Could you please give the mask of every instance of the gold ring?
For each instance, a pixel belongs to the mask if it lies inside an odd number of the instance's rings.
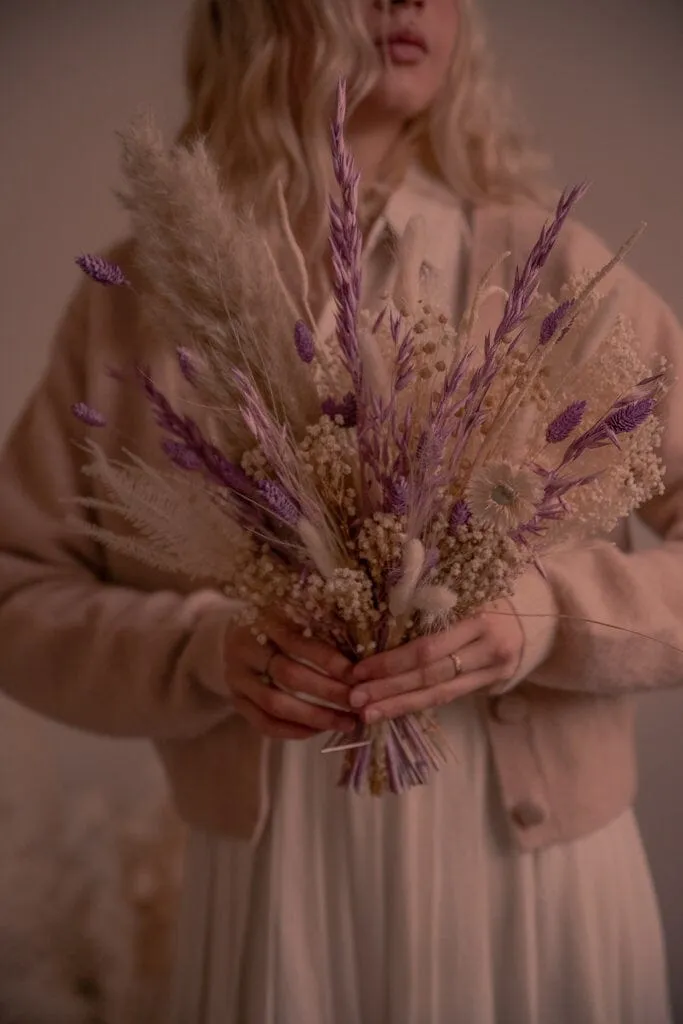
[[[462,674],[463,668],[461,660],[458,654],[450,654],[449,657],[453,664],[454,669],[454,673],[453,678],[457,678],[458,676]]]

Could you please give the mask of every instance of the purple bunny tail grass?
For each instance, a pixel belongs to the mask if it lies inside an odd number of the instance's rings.
[[[74,417],[87,426],[101,428],[107,425],[107,421],[103,414],[98,411],[84,402],[79,402],[71,405],[71,411]]]
[[[398,394],[407,387],[413,380],[415,376],[415,345],[413,332],[409,331],[400,342],[396,356],[395,369],[395,390]],[[392,328],[394,339],[398,344],[398,330],[395,334]]]
[[[213,481],[241,498],[251,499],[255,489],[254,484],[242,469],[228,460],[219,449],[205,438],[196,422],[187,416],[182,416],[175,411],[166,397],[156,385],[147,369],[138,366],[137,373],[154,413],[157,425],[186,447],[187,451],[196,454],[204,470]],[[176,448],[166,451],[171,457],[179,455]],[[189,460],[189,453],[185,458]]]
[[[553,219],[544,225],[537,241],[533,247],[524,267],[516,270],[514,283],[505,307],[503,318],[494,336],[494,345],[500,341],[525,322],[526,313],[534,295],[540,275],[556,243],[566,220],[574,207],[590,187],[585,183],[563,192],[559,201]]]
[[[75,259],[76,263],[85,274],[98,283],[107,286],[122,286],[130,283],[125,276],[121,268],[116,264],[101,257],[90,254],[82,254]]]
[[[313,335],[307,324],[302,320],[298,320],[295,326],[294,337],[296,350],[298,355],[302,362],[308,364],[312,363],[315,356],[315,344]]]
[[[301,518],[301,514],[294,501],[281,485],[269,480],[264,480],[258,483],[258,490],[265,501],[269,510],[279,519],[295,528]]]
[[[174,465],[181,469],[189,471],[196,471],[202,468],[203,464],[201,459],[198,454],[184,443],[170,439],[164,439],[162,442],[162,449],[167,456]]]
[[[467,525],[471,518],[471,512],[467,503],[464,499],[460,499],[455,502],[450,514],[449,521],[449,531],[451,535],[455,533],[458,527]]]
[[[539,337],[539,341],[541,345],[545,345],[553,338],[575,304],[574,300],[568,300],[560,305],[545,318],[542,324]]]
[[[358,207],[359,182],[360,176],[356,171],[353,160],[345,145],[344,134],[344,125],[346,113],[346,85],[343,80],[338,83],[336,115],[332,125],[332,154],[334,174],[341,194],[341,202],[330,201],[330,233],[334,278],[334,292],[337,305],[337,331],[339,343],[355,387],[360,388],[361,370],[357,330],[357,320],[360,301],[362,237],[359,226]]]
[[[538,272],[543,268],[555,245],[567,219],[575,206],[583,197],[590,187],[587,181],[564,191],[559,199],[553,219],[544,226],[530,256],[529,265],[533,271]]]
[[[178,360],[179,367],[184,378],[193,385],[196,385],[197,375],[197,371],[195,361],[191,353],[188,349],[181,346],[177,348],[176,352]]]
[[[550,423],[546,431],[546,441],[550,444],[558,443],[564,441],[580,424],[584,416],[587,405],[586,400],[573,402]]]
[[[610,443],[619,448],[618,435],[631,433],[645,423],[653,413],[657,403],[657,398],[653,394],[635,397],[633,391],[630,396],[617,402],[609,412],[592,427],[573,441],[566,450],[561,465],[565,467],[587,451],[599,448]]]
[[[646,397],[622,406],[607,416],[605,420],[605,426],[615,434],[631,433],[639,427],[652,415],[655,405],[655,399],[651,397]]]
[[[388,512],[395,515],[405,515],[408,510],[409,484],[407,479],[404,476],[400,476],[395,479],[391,480],[387,488],[386,499],[386,507]]]

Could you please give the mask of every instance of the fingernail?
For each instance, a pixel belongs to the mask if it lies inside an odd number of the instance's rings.
[[[380,721],[382,717],[382,713],[378,710],[371,710],[365,713],[364,719],[366,724],[370,725],[375,724]]]
[[[367,705],[370,699],[368,693],[358,690],[353,690],[349,696],[349,702],[351,707],[359,709]]]

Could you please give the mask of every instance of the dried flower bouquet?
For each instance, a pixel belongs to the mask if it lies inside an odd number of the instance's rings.
[[[140,535],[125,538],[91,523],[84,528],[105,544],[164,569],[211,581],[240,603],[239,620],[261,634],[263,618],[275,609],[308,634],[330,642],[354,659],[446,627],[514,590],[515,581],[548,551],[610,529],[632,509],[663,489],[656,404],[665,390],[665,365],[643,366],[632,327],[619,315],[614,295],[600,296],[598,287],[629,246],[597,274],[568,282],[556,299],[539,292],[541,274],[566,219],[585,190],[578,188],[564,194],[524,265],[518,269],[497,330],[480,339],[476,335],[480,305],[489,299],[492,271],[483,279],[471,309],[455,324],[422,293],[416,251],[419,223],[409,224],[401,251],[397,297],[375,310],[361,309],[361,235],[358,218],[359,177],[344,143],[345,89],[341,84],[332,135],[332,158],[339,196],[330,202],[330,236],[337,317],[335,339],[320,337],[307,302],[305,271],[282,205],[284,227],[302,282],[302,299],[295,299],[285,285],[264,235],[223,192],[204,145],[168,153],[150,124],[139,127],[125,139],[124,167],[141,262],[149,288],[142,301],[174,348],[196,405],[211,409],[211,428],[172,406],[144,366],[136,374],[158,425],[167,468],[154,467],[127,453],[114,461],[92,440],[87,472],[107,494],[105,505],[129,519]],[[335,737],[330,746],[346,749],[341,782],[357,791],[398,792],[427,780],[446,752],[433,717],[421,714],[370,727],[359,724],[356,737]],[[120,267],[87,255],[79,260],[83,270],[104,285],[127,286]],[[92,427],[105,426],[98,411],[81,404],[73,412]],[[104,499],[82,499],[96,511]]]

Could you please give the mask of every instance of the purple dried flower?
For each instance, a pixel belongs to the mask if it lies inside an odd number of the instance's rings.
[[[467,503],[464,499],[460,499],[455,502],[449,518],[449,533],[454,534],[458,527],[465,525],[471,520],[471,512]]]
[[[203,464],[202,460],[196,452],[183,443],[169,439],[165,439],[162,443],[162,448],[171,461],[179,468],[190,471],[195,471],[201,469]]]
[[[86,425],[92,427],[105,427],[107,422],[106,419],[102,414],[92,407],[83,402],[79,402],[71,405],[71,412],[77,419]]]
[[[551,422],[546,431],[546,441],[550,444],[558,443],[564,441],[580,424],[584,415],[587,405],[586,400],[573,402]]]
[[[539,339],[541,345],[547,344],[554,336],[567,315],[574,305],[574,300],[567,300],[561,304],[546,317],[543,322],[541,327]]]
[[[196,384],[197,375],[195,362],[191,352],[187,349],[183,347],[178,347],[176,351],[179,365],[181,372],[187,381],[193,385]]]
[[[332,420],[339,416],[343,421],[343,425],[348,428],[355,427],[357,422],[357,403],[355,393],[349,392],[338,402],[331,398],[324,400],[322,404],[322,410],[323,414],[329,416]]]
[[[147,370],[139,367],[137,371],[147,396],[154,411],[157,424],[174,438],[186,445],[188,449],[196,453],[208,475],[218,484],[239,496],[249,498],[253,495],[254,489],[253,483],[240,467],[230,462],[215,445],[211,444],[203,435],[198,425],[189,416],[182,416],[175,411],[168,400],[155,384]],[[245,505],[244,512],[249,509]]]
[[[397,394],[401,392],[411,384],[415,377],[413,366],[411,365],[400,371],[396,378],[395,385],[395,390]]]
[[[656,397],[653,393],[642,395],[644,382],[640,382],[628,396],[616,402],[610,411],[593,426],[573,441],[566,450],[562,462],[562,466],[568,465],[589,450],[601,448],[610,443],[618,447],[617,435],[632,432],[644,423],[653,412],[656,404]]]
[[[654,409],[655,401],[653,397],[647,397],[625,404],[607,416],[604,422],[607,429],[616,434],[632,432],[644,423],[651,415]]]
[[[82,254],[74,260],[81,270],[95,282],[108,286],[121,286],[129,283],[122,270],[118,265],[99,256],[88,254]]]
[[[400,343],[396,358],[394,388],[397,394],[405,389],[413,381],[415,374],[415,347],[413,334],[410,330]],[[398,344],[398,333],[394,339]]]
[[[306,323],[302,320],[298,320],[295,326],[295,345],[297,353],[302,361],[307,364],[311,363],[315,356],[315,344],[313,335]]]
[[[301,517],[300,513],[293,500],[281,486],[275,482],[269,480],[259,481],[258,488],[272,513],[289,525],[296,527]]]
[[[330,201],[330,240],[332,253],[334,294],[337,306],[337,335],[347,368],[356,387],[360,387],[361,371],[357,332],[357,320],[361,291],[361,264],[362,242],[358,213],[360,176],[355,168],[353,158],[346,148],[344,137],[344,126],[346,114],[346,86],[344,81],[340,81],[337,92],[337,111],[332,127],[332,152],[334,173],[341,193],[341,203]]]
[[[426,429],[422,431],[418,439],[415,452],[415,459],[418,469],[421,471],[426,484],[428,474],[437,474],[441,465],[444,452],[445,443],[449,433],[440,418],[435,417]]]
[[[585,183],[563,193],[558,203],[554,218],[544,225],[524,267],[516,270],[514,283],[506,304],[502,320],[495,334],[493,341],[494,346],[525,322],[527,310],[538,284],[540,275],[556,243],[563,226],[573,207],[583,196],[588,189]]]
[[[408,510],[408,499],[409,487],[407,479],[403,476],[400,476],[395,479],[390,481],[387,491],[386,501],[387,509],[391,514],[398,515],[405,515]]]

